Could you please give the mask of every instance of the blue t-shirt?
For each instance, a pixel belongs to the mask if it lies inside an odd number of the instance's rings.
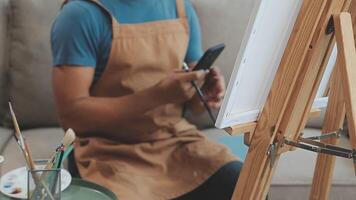
[[[95,67],[95,75],[94,80],[98,80],[105,68],[108,61],[112,39],[112,29],[110,19],[106,12],[88,0],[73,0],[64,6],[53,24],[51,32],[51,41],[54,66],[65,65],[82,66]],[[176,0],[100,0],[120,24],[132,24],[177,18]],[[186,11],[190,29],[190,39],[185,61],[189,63],[196,61],[202,56],[201,33],[198,17],[190,1],[185,0]]]

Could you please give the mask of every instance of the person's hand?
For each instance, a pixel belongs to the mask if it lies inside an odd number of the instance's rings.
[[[206,99],[208,100],[208,105],[212,108],[216,109],[220,107],[225,93],[225,80],[223,76],[218,68],[215,67],[210,70],[208,75],[206,76],[206,80],[202,88],[204,94]]]
[[[157,94],[160,95],[164,102],[169,103],[181,103],[185,102],[189,100],[193,97],[196,92],[191,82],[194,81],[198,82],[202,82],[205,78],[208,72],[200,71],[186,72],[180,71],[171,74],[157,84],[155,88],[157,89]]]
[[[205,80],[202,82],[200,82],[200,85],[204,94],[204,97],[207,101],[210,108],[217,109],[221,106],[222,101],[225,91],[225,81],[219,70],[216,68],[212,68],[207,75]],[[200,98],[197,93],[189,102],[188,105],[191,110],[196,113],[199,113],[204,112],[205,109],[204,105],[200,99]]]

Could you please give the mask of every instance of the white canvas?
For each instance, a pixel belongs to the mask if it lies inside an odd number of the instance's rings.
[[[236,62],[219,115],[216,123],[216,127],[223,128],[256,121],[258,116],[264,105],[289,39],[303,0],[257,0],[238,55]],[[331,59],[320,88],[315,102],[313,107],[324,107],[327,103],[327,98],[323,98],[323,94],[336,59],[336,49]]]

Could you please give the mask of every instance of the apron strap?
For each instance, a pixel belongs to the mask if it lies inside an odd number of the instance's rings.
[[[185,6],[185,1],[183,0],[176,0],[177,9],[178,17],[182,19],[186,19],[187,18]]]
[[[190,30],[190,26],[189,28],[186,12],[185,5],[185,0],[176,0],[177,10],[178,17],[182,23],[187,33],[189,34]]]

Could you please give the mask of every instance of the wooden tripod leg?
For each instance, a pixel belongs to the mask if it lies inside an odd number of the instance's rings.
[[[330,92],[327,110],[326,111],[322,132],[323,134],[333,132],[338,130],[342,128],[346,113],[345,106],[342,83],[341,78],[340,63],[338,59],[334,73],[330,82]],[[310,200],[324,200],[328,199],[328,195],[331,187],[331,183],[335,160],[335,156],[328,155],[324,154],[319,154],[317,158],[314,174],[313,182],[311,191],[310,196]],[[338,138],[331,138],[323,141],[323,142],[335,145],[338,144],[339,140]]]
[[[348,122],[349,132],[352,149],[356,149],[356,52],[354,34],[352,21],[350,13],[342,13],[335,16],[334,19],[335,24],[336,38],[340,62],[340,69],[342,78],[343,92],[345,97],[346,111]],[[356,162],[355,165],[355,172],[356,170]]]
[[[346,113],[345,104],[343,81],[345,77],[345,63],[346,63],[344,51],[346,50],[342,44],[347,41],[352,43],[353,38],[350,36],[352,31],[354,36],[356,33],[355,31],[350,30],[351,24],[351,17],[346,15],[343,17],[337,16],[334,21],[336,25],[336,37],[338,45],[339,51],[339,55],[337,65],[334,71],[333,77],[338,77],[332,79],[332,86],[329,98],[329,103],[324,122],[323,133],[331,132],[337,129],[342,127],[344,119]],[[328,199],[328,195],[330,191],[332,175],[334,167],[335,160],[335,156],[332,156],[319,154],[316,165],[310,197],[311,200],[323,200]],[[354,19],[356,19],[356,1],[353,1],[350,6],[350,10]],[[334,138],[323,142],[329,143],[334,145],[338,143],[338,138]],[[344,35],[345,31],[349,32],[348,36]],[[344,27],[344,32],[341,31]],[[343,37],[350,37],[348,39]],[[353,57],[349,57],[350,60]],[[348,19],[345,21],[346,18],[350,18]],[[356,23],[353,24],[355,27]],[[347,26],[348,30],[345,29]]]

